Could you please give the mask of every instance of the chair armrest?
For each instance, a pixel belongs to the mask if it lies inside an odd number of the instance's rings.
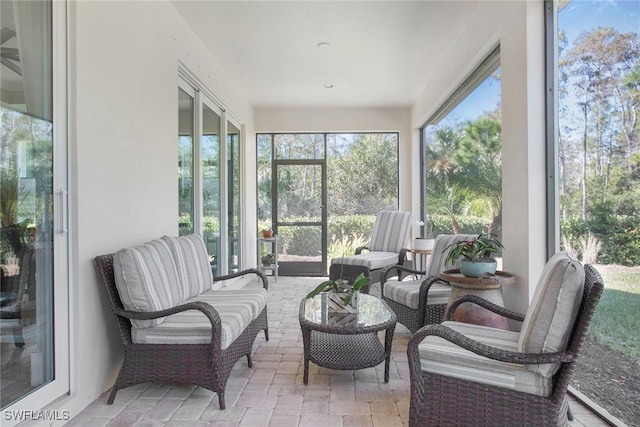
[[[409,250],[410,249],[404,248],[400,250],[399,255],[399,260],[398,264],[403,266],[407,259],[407,257],[406,255]]]
[[[449,308],[447,320],[452,320],[455,311],[462,303],[472,303],[480,306],[501,316],[521,322],[524,321],[525,316],[520,313],[515,312],[493,303],[476,295],[469,294],[463,296],[452,303]]]
[[[427,305],[428,293],[432,285],[438,282],[445,284],[450,284],[448,282],[442,279],[437,275],[427,276],[420,284],[419,303],[419,308],[418,308],[420,312],[424,312],[424,310]],[[423,274],[427,274],[424,271]]]
[[[493,347],[474,340],[444,325],[432,324],[424,327],[419,330],[413,335],[409,341],[407,350],[410,363],[419,363],[418,346],[427,336],[437,336],[446,340],[458,346],[474,353],[485,357],[503,362],[523,365],[571,362],[576,359],[575,355],[567,352],[541,353],[525,353],[508,351]]]
[[[150,312],[141,312],[125,310],[117,307],[113,309],[116,315],[130,319],[147,320],[170,316],[170,315],[189,310],[197,310],[203,313],[209,320],[212,326],[212,331],[211,344],[218,349],[221,347],[221,319],[216,309],[208,303],[200,301],[194,301],[163,310]]]
[[[357,255],[361,254],[363,250],[367,250],[368,252],[369,248],[366,246],[360,246],[355,249],[355,254]]]
[[[380,284],[386,282],[388,277],[392,277],[394,276],[389,276],[389,272],[392,270],[410,273],[411,274],[415,274],[424,275],[426,271],[421,271],[412,269],[402,265],[390,265],[385,267],[381,270],[380,277]]]
[[[214,282],[218,281],[231,279],[236,277],[240,277],[249,274],[255,274],[261,279],[262,283],[264,289],[268,290],[268,280],[266,275],[261,271],[257,269],[247,269],[240,271],[222,276],[217,276],[213,278]]]

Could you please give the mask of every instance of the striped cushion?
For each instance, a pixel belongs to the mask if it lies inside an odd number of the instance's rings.
[[[546,264],[539,281],[521,329],[520,340],[518,344],[519,351],[527,353],[542,353],[562,351],[566,348],[582,299],[585,275],[583,266],[574,256],[564,252],[558,252]],[[542,375],[550,377],[558,370],[559,364],[530,367]]]
[[[167,242],[172,251],[177,269],[178,275],[180,281],[182,294],[182,301],[201,294],[212,288],[213,278],[209,256],[203,240],[201,236],[196,234],[177,237],[164,236],[162,239]]]
[[[384,288],[385,297],[396,302],[412,309],[417,310],[419,306],[419,297],[421,281],[390,281],[385,283]],[[427,305],[447,304],[451,292],[451,288],[448,284],[440,283],[435,283],[430,287],[427,299]]]
[[[380,269],[390,265],[398,264],[399,260],[399,254],[392,252],[364,252],[364,253],[357,255],[334,258],[330,261],[334,264],[360,265],[365,266],[370,270]]]
[[[203,301],[212,305],[217,311],[221,320],[221,348],[225,349],[239,337],[249,324],[257,318],[266,306],[268,295],[265,289],[245,289],[239,290],[212,290],[185,302]],[[202,312],[195,310],[190,310],[167,317],[163,323],[157,326],[149,328],[132,328],[132,338],[135,343],[164,344],[205,344],[211,342],[211,324]]]
[[[461,348],[439,337],[427,336],[419,346],[419,352],[422,370],[428,372],[505,388],[546,397],[550,396],[552,389],[552,379],[528,369],[523,365],[506,363],[487,358]],[[450,321],[442,323],[472,339],[497,348],[510,351],[517,351],[519,337],[519,333],[493,328],[471,324]]]
[[[407,247],[408,240],[411,229],[412,214],[410,212],[390,211],[383,210],[377,214],[369,244],[369,251],[390,252],[399,253],[402,249]]]
[[[157,239],[140,246],[123,249],[114,254],[114,272],[116,284],[122,303],[127,310],[143,312],[156,311],[169,308],[181,302],[182,298],[177,271],[172,255],[171,250],[166,242],[161,239]],[[142,328],[158,325],[163,322],[163,318],[147,320],[132,320],[132,326]]]

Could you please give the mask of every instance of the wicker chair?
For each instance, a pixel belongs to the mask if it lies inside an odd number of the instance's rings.
[[[554,324],[553,315],[537,320],[534,310],[539,309],[535,295],[526,317],[489,303],[476,296],[469,295],[457,300],[452,311],[463,302],[474,302],[512,319],[524,322],[520,333],[500,330],[479,326],[446,321],[441,325],[429,325],[418,331],[411,339],[408,346],[411,388],[410,413],[410,426],[441,425],[468,425],[471,419],[475,425],[514,425],[551,426],[566,425],[573,418],[568,406],[567,389],[591,319],[603,289],[602,280],[598,272],[589,265],[584,265],[583,286],[568,299],[574,300],[575,316],[565,316],[565,321],[572,317],[574,321],[564,325]],[[555,349],[544,344],[541,351],[519,350],[524,334],[530,339],[530,331],[524,329],[541,320],[555,332],[565,332]],[[447,360],[443,363],[432,360],[434,345]],[[566,305],[557,305],[555,313],[567,312]],[[536,388],[542,386],[545,391],[522,390],[528,388]],[[533,339],[546,339],[552,334],[544,334]],[[555,304],[542,296],[543,304]],[[464,359],[471,363],[459,362]],[[531,380],[532,376],[540,383]]]
[[[390,265],[405,265],[406,259],[407,245],[411,229],[412,217],[411,212],[391,211],[382,210],[377,214],[370,240],[367,246],[356,248],[355,255],[332,258],[330,269],[330,279],[344,278],[351,281],[361,273],[371,278],[371,284],[378,282],[383,268]]]
[[[0,319],[7,320],[11,323],[11,327],[15,346],[20,348],[25,346],[25,341],[22,330],[25,319],[27,313],[31,314],[35,312],[35,293],[36,249],[28,248],[21,253],[20,260],[19,274],[6,280],[11,282],[14,288],[14,292],[9,292],[3,293],[3,303],[0,309]],[[27,289],[31,295],[29,300],[25,301],[24,297]]]
[[[454,264],[445,265],[446,254],[445,249],[450,245],[458,241],[474,238],[475,235],[455,234],[457,235],[437,235],[433,250],[426,271],[419,271],[403,266],[390,266],[383,269],[380,276],[381,294],[383,298],[396,314],[398,321],[414,333],[424,325],[441,322],[451,291],[450,286],[444,281],[439,278],[439,273],[445,270],[458,267]],[[398,272],[411,275],[420,275],[425,276],[424,280],[389,280],[393,275],[397,276]]]
[[[248,366],[252,367],[251,352],[254,341],[259,331],[264,330],[266,340],[269,340],[266,307],[258,318],[251,323],[233,343],[221,350],[221,320],[218,313],[210,304],[203,302],[188,302],[169,309],[153,312],[138,312],[125,310],[117,289],[114,274],[113,255],[102,255],[94,259],[100,283],[104,285],[118,328],[124,348],[124,361],[108,399],[109,404],[113,403],[117,390],[144,382],[164,382],[168,381],[189,383],[203,387],[217,393],[220,409],[225,409],[225,388],[230,372],[237,360],[243,356],[247,357]],[[188,310],[197,310],[203,313],[211,323],[212,334],[210,343],[204,344],[137,344],[133,342],[131,319],[157,319]],[[256,274],[261,280],[265,290],[268,286],[267,277],[258,270],[250,269],[225,276],[217,276],[213,281],[221,281],[248,274]]]

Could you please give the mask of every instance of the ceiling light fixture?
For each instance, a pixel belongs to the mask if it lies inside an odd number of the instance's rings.
[[[328,42],[319,42],[317,45],[318,48],[321,49],[325,49],[329,47],[330,47],[331,44]]]
[[[329,89],[334,87],[334,85],[330,83],[325,83],[324,86],[325,88]]]

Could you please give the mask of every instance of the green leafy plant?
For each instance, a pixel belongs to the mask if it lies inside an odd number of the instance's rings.
[[[445,262],[450,263],[455,263],[459,260],[480,261],[490,262],[495,261],[493,254],[497,253],[504,247],[500,241],[496,238],[494,234],[486,234],[480,234],[477,238],[470,240],[465,240],[459,241],[448,246],[444,250],[445,254],[449,249]]]
[[[273,264],[275,259],[275,255],[272,253],[267,253],[261,257],[261,262],[262,260],[263,265],[269,265]]]
[[[351,286],[348,285],[348,281],[344,279],[340,279],[328,280],[321,283],[307,295],[307,299],[312,298],[323,292],[345,293],[344,302],[345,305],[352,305],[353,301],[353,297],[356,293],[358,291],[369,284],[371,279],[365,276],[361,272],[356,278]]]

